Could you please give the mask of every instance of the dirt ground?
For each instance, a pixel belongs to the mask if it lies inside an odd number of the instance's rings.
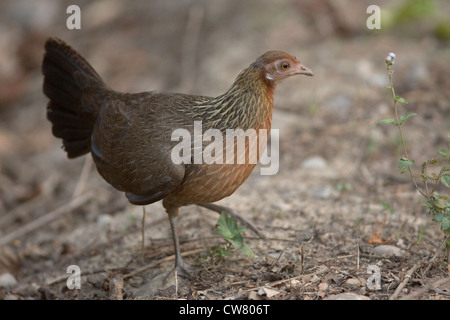
[[[434,9],[418,17],[401,20],[400,8],[409,1],[378,1],[383,19],[380,31],[366,28],[368,1],[329,1],[325,0],[239,1],[78,1],[81,11],[81,30],[68,30],[66,26],[68,1],[0,1],[0,204],[0,299],[244,299],[255,300],[390,299],[450,300],[449,268],[443,233],[427,213],[422,197],[414,188],[408,176],[399,174],[396,161],[403,156],[396,127],[377,124],[380,120],[393,117],[393,106],[384,59],[389,52],[396,52],[394,82],[397,93],[409,101],[400,111],[418,113],[404,127],[410,159],[416,160],[414,171],[419,177],[420,163],[438,155],[438,148],[447,148],[450,123],[450,40],[436,32],[440,22],[448,19],[450,8],[448,1],[421,1],[434,5]],[[52,136],[50,123],[46,119],[46,98],[43,94],[40,68],[45,38],[57,35],[82,53],[112,88],[127,92],[158,90],[216,96],[227,90],[238,73],[265,51],[276,49],[291,53],[314,71],[315,77],[292,77],[277,87],[272,128],[280,130],[280,160],[278,174],[270,176],[260,175],[259,165],[246,182],[231,196],[220,201],[254,223],[268,237],[264,241],[250,232],[245,232],[245,242],[255,254],[254,259],[235,252],[223,260],[212,254],[211,247],[226,244],[216,232],[217,214],[196,206],[183,207],[180,212],[178,228],[185,261],[196,270],[196,278],[189,280],[180,278],[177,293],[173,282],[162,287],[161,278],[173,267],[173,249],[167,216],[160,202],[146,206],[145,249],[141,255],[141,228],[142,208],[130,205],[125,197],[102,180],[88,157],[69,160],[61,148],[61,141]],[[69,289],[67,268],[75,264],[81,271],[81,289]]]

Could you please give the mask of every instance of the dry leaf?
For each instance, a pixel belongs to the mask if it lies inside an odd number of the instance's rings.
[[[262,296],[266,296],[268,298],[274,297],[275,296],[279,294],[280,294],[280,292],[276,290],[269,288],[263,287],[265,288],[260,288],[258,291],[258,295]]]
[[[384,239],[380,231],[375,231],[372,235],[370,239],[367,242],[370,244],[384,244],[388,242],[388,240]]]

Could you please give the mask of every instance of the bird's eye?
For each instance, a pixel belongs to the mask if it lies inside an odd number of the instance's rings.
[[[285,70],[289,68],[290,66],[290,64],[286,62],[284,62],[281,64],[281,68]]]

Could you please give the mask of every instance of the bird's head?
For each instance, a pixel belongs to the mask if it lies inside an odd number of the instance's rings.
[[[255,65],[262,71],[261,75],[265,81],[271,84],[275,85],[284,79],[290,76],[304,74],[302,75],[313,76],[313,72],[299,61],[293,56],[284,52],[280,51],[268,51],[261,56],[255,61]]]

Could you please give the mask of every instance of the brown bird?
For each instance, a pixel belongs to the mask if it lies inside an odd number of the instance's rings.
[[[180,207],[195,204],[220,212],[235,213],[231,210],[211,203],[230,195],[246,180],[256,163],[233,164],[208,163],[175,163],[171,157],[171,150],[180,142],[172,141],[171,136],[175,129],[182,128],[193,134],[194,121],[202,121],[202,130],[217,129],[224,133],[227,129],[266,129],[269,133],[271,126],[274,89],[280,81],[290,76],[300,74],[312,76],[313,72],[294,57],[281,51],[270,51],[265,53],[240,73],[228,91],[216,97],[209,97],[174,93],[146,92],[130,94],[114,91],[105,84],[97,73],[83,57],[60,39],[50,37],[45,44],[45,54],[42,67],[44,78],[43,91],[50,100],[47,106],[47,115],[52,124],[53,135],[63,140],[63,146],[69,158],[74,158],[90,152],[101,176],[118,190],[123,191],[130,202],[136,205],[146,205],[161,200],[169,216],[176,257],[174,270],[182,275],[189,276],[189,269],[181,258],[176,228],[176,220]],[[257,140],[257,146],[265,147],[267,139]],[[246,141],[246,149],[256,148]]]

